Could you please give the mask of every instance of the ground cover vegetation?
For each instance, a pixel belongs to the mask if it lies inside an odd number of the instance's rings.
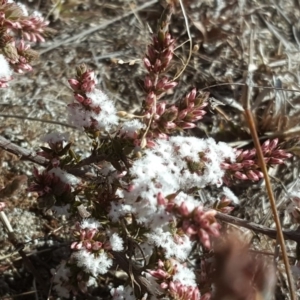
[[[291,1],[223,1],[148,1],[122,2],[79,1],[23,2],[0,0],[0,109],[0,158],[1,166],[0,181],[1,257],[0,291],[1,299],[172,299],[176,300],[263,299],[296,299],[300,296],[299,235],[298,225],[300,221],[299,148],[299,3]]]

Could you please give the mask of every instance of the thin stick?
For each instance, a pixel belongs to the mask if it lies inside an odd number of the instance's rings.
[[[293,281],[285,243],[280,220],[278,213],[274,196],[271,185],[270,176],[269,178],[268,172],[261,147],[256,129],[255,123],[250,107],[250,102],[252,90],[252,74],[251,69],[253,65],[253,42],[254,38],[252,30],[250,41],[249,66],[246,84],[243,89],[242,97],[245,117],[247,121],[252,137],[257,153],[258,158],[261,169],[263,173],[273,215],[276,226],[278,238],[280,243],[281,248],[286,272],[289,286],[289,290],[290,294],[292,300],[296,300],[295,287]]]
[[[0,137],[0,148],[4,149],[5,150],[18,156],[21,156],[21,159],[28,160],[43,166],[45,166],[48,164],[48,160],[45,158],[39,155],[38,155],[32,151],[28,150],[17,145],[8,140],[1,136]]]
[[[269,238],[276,239],[277,235],[277,230],[252,222],[232,216],[217,212],[216,217],[218,220],[231,224],[251,230],[257,233],[263,234],[269,237]],[[285,239],[287,240],[296,241],[294,242],[300,243],[300,231],[298,230],[282,230]]]
[[[36,118],[28,117],[26,116],[16,115],[0,114],[0,117],[8,118],[12,118],[23,119],[33,121],[45,123],[53,124],[62,126],[72,128],[79,130],[81,130],[78,127],[64,123],[56,121],[49,120],[45,120]]]
[[[281,88],[271,87],[265,86],[253,85],[250,87],[255,88],[260,88],[274,90],[278,91],[282,91],[295,92],[300,93],[300,90],[291,89]],[[245,86],[245,83],[236,83],[232,82],[234,83],[220,83],[208,86],[201,89],[199,90],[202,91],[215,87],[232,85],[235,86]]]

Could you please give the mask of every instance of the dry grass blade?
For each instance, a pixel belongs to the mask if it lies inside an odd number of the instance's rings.
[[[275,199],[271,185],[271,183],[261,147],[256,129],[255,123],[250,107],[250,101],[252,93],[252,88],[251,84],[252,80],[252,74],[251,69],[253,65],[253,44],[254,36],[253,31],[251,33],[250,42],[249,65],[246,83],[243,89],[242,97],[242,101],[244,108],[244,112],[251,134],[257,153],[261,169],[263,173],[273,215],[276,226],[277,233],[281,248],[286,272],[289,286],[290,296],[292,300],[296,300],[296,294],[295,287],[293,281],[285,243],[280,220],[276,205]]]
[[[29,117],[25,116],[16,115],[0,114],[0,117],[8,118],[12,118],[28,120],[33,121],[45,123],[53,124],[62,126],[79,130],[78,127],[68,124],[56,121],[48,120],[44,120],[36,118]]]
[[[184,7],[182,0],[179,0],[179,1],[184,18],[187,32],[189,43],[189,55],[187,60],[183,67],[180,71],[175,77],[173,80],[177,80],[182,74],[188,65],[190,61],[192,54],[192,49],[193,47],[192,42],[192,38],[190,32],[188,20]]]

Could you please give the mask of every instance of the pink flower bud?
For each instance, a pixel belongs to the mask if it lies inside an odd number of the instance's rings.
[[[91,238],[92,240],[98,230],[95,228],[92,229],[90,229],[87,231],[86,238],[86,239],[90,240]]]
[[[79,94],[75,94],[74,96],[76,100],[80,103],[83,103],[85,99],[85,97],[83,97],[83,96]]]
[[[189,215],[190,213],[190,212],[185,202],[182,202],[178,209],[180,214],[185,217]]]
[[[261,147],[263,151],[270,150],[269,145],[270,147],[270,139],[266,140],[261,146]]]
[[[173,81],[166,83],[163,87],[164,90],[172,89],[178,85],[178,83],[174,81]]]
[[[156,86],[157,89],[163,89],[165,85],[166,83],[167,85],[168,79],[169,78],[165,76],[161,78],[158,82]]]
[[[98,242],[94,242],[92,246],[92,249],[95,251],[97,251],[101,249],[103,244],[101,242],[97,241]]]
[[[150,71],[152,66],[148,58],[144,58],[144,64],[146,68],[146,69]]]
[[[166,197],[165,199],[160,191],[157,195],[157,201],[158,205],[164,206],[168,205],[166,204],[168,203]]]
[[[194,287],[192,295],[191,300],[199,300],[200,296],[200,292],[198,288],[196,287]]]
[[[75,247],[76,250],[80,250],[82,248],[83,244],[84,243],[80,242],[76,244]]]
[[[284,164],[284,160],[280,158],[275,158],[273,157],[269,159],[269,163],[272,164]]]
[[[154,66],[154,68],[153,68],[155,72],[157,72],[161,71],[161,69],[162,63],[160,59],[156,59]]]
[[[166,129],[174,129],[178,126],[173,122],[166,122],[164,126]]]
[[[243,160],[245,161],[241,161],[243,162],[241,163],[244,168],[249,168],[255,164],[256,163],[252,160]]]
[[[160,285],[161,288],[164,289],[164,290],[169,288],[169,286],[166,282],[162,282]]]
[[[196,127],[197,126],[193,123],[185,122],[181,122],[179,127],[183,129],[191,129]]]
[[[153,85],[153,84],[149,76],[146,76],[144,80],[144,85],[147,90],[151,88]]]
[[[155,147],[156,145],[154,141],[152,140],[147,139],[147,147],[150,148],[150,149]]]
[[[82,104],[85,106],[91,106],[92,102],[93,101],[89,98],[85,98],[85,99]]]
[[[163,269],[158,269],[156,270],[148,270],[148,271],[152,276],[157,278],[160,279],[164,279],[168,277],[168,273],[162,270]]]
[[[252,159],[256,154],[256,150],[254,147],[254,149],[242,151],[241,149],[240,156],[241,154],[241,159],[246,160]]]
[[[3,202],[0,202],[0,211],[3,211],[6,206],[7,205]]]
[[[173,49],[170,49],[165,55],[163,60],[164,62],[164,67],[167,67],[172,59],[173,57]]]
[[[184,231],[186,235],[191,237],[192,236],[196,234],[197,234],[197,228],[196,230],[195,226],[188,226],[190,227],[186,227]]]
[[[88,82],[84,82],[81,86],[82,91],[87,92],[91,92],[95,87],[95,82],[93,81],[86,81]]]
[[[85,243],[85,247],[88,251],[89,250],[93,247],[92,246],[91,242],[87,241]]]
[[[156,99],[156,96],[154,92],[152,91],[149,93],[148,94],[146,99],[146,103],[149,105],[153,104]]]
[[[183,109],[185,110],[180,111],[178,115],[178,119],[181,120],[185,118],[189,111],[187,109]]]
[[[221,163],[221,167],[224,171],[225,170],[231,169],[231,164],[223,162]]]
[[[78,243],[79,242],[73,242],[70,247],[72,249],[76,249],[76,247]]]
[[[45,40],[43,36],[38,33],[35,33],[36,39],[38,42],[45,42]]]
[[[156,112],[160,117],[165,111],[166,105],[166,104],[165,102],[161,102],[157,105]]]
[[[293,156],[291,153],[287,153],[285,150],[279,149],[278,150],[274,150],[272,153],[272,156],[283,158],[289,158]]]
[[[243,164],[241,163],[233,163],[230,168],[231,170],[236,171],[243,169]]]
[[[249,179],[255,181],[259,181],[260,178],[259,177],[253,170],[249,170],[247,173],[248,180]]]
[[[279,140],[280,139],[276,138],[272,140],[269,145],[269,149],[272,151],[273,150],[277,147]]]
[[[202,110],[195,110],[192,112],[192,116],[195,117],[201,117],[202,118],[206,113],[206,111]]]
[[[258,170],[254,170],[254,171],[257,175],[259,178],[264,178],[264,176],[262,172]]]
[[[172,294],[173,291],[173,294],[176,290],[176,286],[174,282],[172,280],[169,284],[169,290]]]
[[[194,101],[197,93],[197,91],[195,87],[191,92],[187,94],[186,98],[188,102],[193,101]]]
[[[242,180],[248,180],[248,177],[244,174],[238,171],[234,173],[234,175],[237,179]]]
[[[82,76],[82,80],[85,81],[89,82],[87,81],[93,81],[95,78],[95,72],[91,70],[88,71],[86,71]]]
[[[135,188],[133,184],[131,184],[127,186],[127,190],[128,192],[132,192]]]
[[[165,36],[164,40],[164,44],[166,47],[170,46],[170,43],[171,45],[174,41],[175,40],[171,38],[171,34],[170,33],[166,33]]]
[[[149,45],[148,48],[148,56],[150,61],[155,61],[156,57],[155,49],[153,49],[153,46]]]

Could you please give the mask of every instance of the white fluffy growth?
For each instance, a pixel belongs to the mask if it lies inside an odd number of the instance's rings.
[[[196,277],[194,272],[190,269],[179,263],[176,264],[177,266],[176,272],[173,277],[173,281],[178,281],[186,286],[193,286],[193,287],[197,286],[196,281]]]
[[[113,233],[110,237],[109,240],[113,251],[117,251],[118,252],[123,250],[124,249],[123,244],[124,243],[122,239],[117,233]]]
[[[54,168],[49,171],[49,174],[53,174],[57,177],[59,177],[62,182],[69,185],[74,186],[80,183],[80,180],[73,175],[68,173],[67,172],[63,170],[58,167],[56,168]]]
[[[170,258],[175,257],[179,260],[186,260],[190,253],[192,249],[193,243],[189,238],[188,236],[184,235],[181,237],[181,241],[180,243],[176,243],[172,234],[171,233],[160,228],[158,228],[149,234],[147,234],[149,244],[153,244],[158,247],[162,247],[165,251],[164,254],[166,258]]]
[[[122,285],[116,288],[112,288],[110,292],[113,300],[135,300],[136,298],[134,294],[133,290],[129,285],[125,287]]]
[[[28,16],[29,15],[28,12],[27,7],[23,4],[19,2],[17,2],[17,4],[21,9],[23,13],[24,16]]]
[[[200,139],[192,137],[172,137],[168,140],[158,140],[156,146],[152,149],[147,149],[141,159],[135,161],[130,171],[132,178],[133,191],[128,192],[123,190],[120,196],[126,200],[121,204],[112,205],[110,215],[115,221],[119,216],[130,212],[134,214],[138,222],[150,227],[154,222],[154,218],[158,211],[157,196],[161,193],[164,197],[182,190],[187,190],[194,187],[202,188],[208,185],[214,185],[221,186],[223,182],[224,171],[221,167],[221,163],[228,159],[234,162],[235,154],[233,149],[223,142],[217,144],[212,138],[206,139]],[[202,165],[202,169],[198,172],[194,172],[190,171],[188,163]],[[193,203],[192,199],[185,196],[189,201],[189,203]]]
[[[139,130],[143,129],[147,126],[136,119],[134,119],[125,122],[122,124],[122,128],[120,130],[120,134],[121,136],[125,136],[129,138],[135,138],[135,136]]]
[[[91,100],[90,108],[94,109],[100,109],[99,113],[92,110],[86,110],[81,104],[77,103],[73,103],[68,106],[70,122],[76,126],[89,128],[91,125],[95,125],[96,129],[110,131],[111,127],[118,124],[118,118],[115,106],[113,102],[100,90],[95,89],[85,95]]]
[[[101,227],[101,225],[98,221],[93,218],[88,218],[90,219],[85,219],[81,222],[80,227],[83,229],[97,229]]]
[[[99,275],[99,274],[103,274],[107,273],[109,268],[111,267],[113,263],[112,259],[108,256],[106,252],[101,252],[97,255],[87,251],[86,249],[82,249],[72,254],[72,258],[76,259],[76,264],[80,267],[86,272],[90,274],[95,277]]]
[[[2,54],[0,54],[0,79],[5,79],[9,78],[12,74],[12,71],[10,67],[8,62]]]
[[[223,187],[223,193],[225,197],[233,202],[233,203],[238,204],[239,202],[239,200],[237,196],[227,187]]]

